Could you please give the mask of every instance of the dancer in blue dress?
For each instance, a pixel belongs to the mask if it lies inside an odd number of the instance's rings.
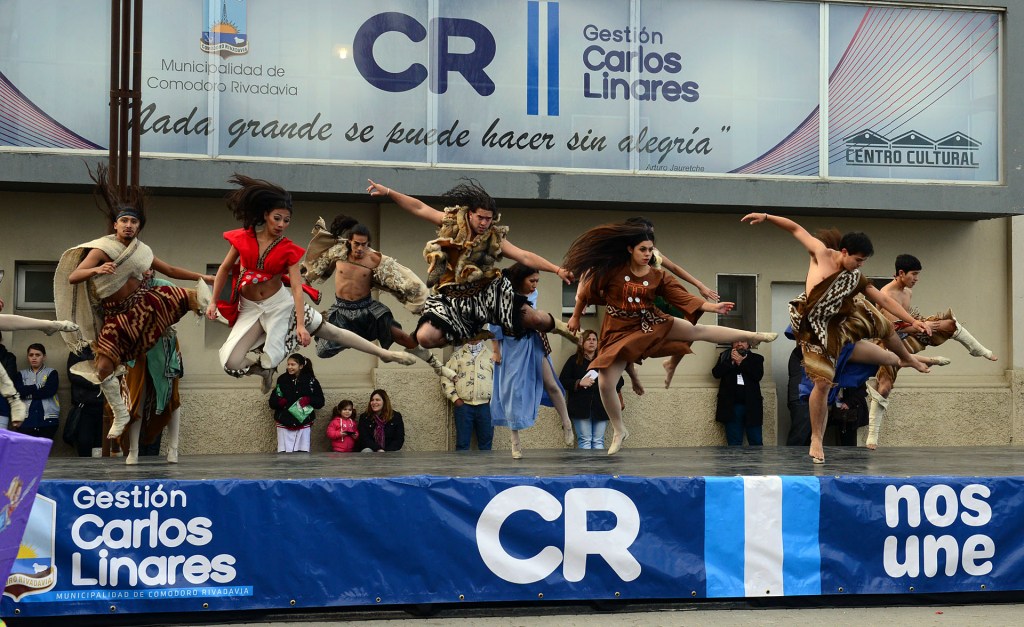
[[[565,401],[565,393],[559,381],[550,356],[550,349],[544,335],[531,330],[518,339],[505,336],[499,326],[491,325],[490,329],[494,336],[494,384],[490,405],[493,426],[505,426],[511,430],[512,456],[516,459],[522,458],[522,448],[519,437],[519,430],[531,427],[536,420],[540,405],[553,406],[561,418],[565,445],[571,447],[575,440]],[[532,306],[536,308],[539,272],[519,262],[502,271],[516,292],[526,297]]]

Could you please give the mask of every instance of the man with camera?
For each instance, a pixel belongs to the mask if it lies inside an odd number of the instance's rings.
[[[731,348],[722,352],[711,374],[721,381],[717,401],[716,420],[724,424],[728,446],[742,446],[745,433],[749,446],[762,446],[763,402],[760,386],[764,371],[764,357],[750,351],[748,342],[739,340],[732,343]]]

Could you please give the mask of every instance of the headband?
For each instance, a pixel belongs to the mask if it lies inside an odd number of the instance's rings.
[[[115,217],[115,222],[121,218],[126,216],[133,217],[141,222],[141,214],[133,208],[128,206],[124,206],[119,208],[117,213]]]

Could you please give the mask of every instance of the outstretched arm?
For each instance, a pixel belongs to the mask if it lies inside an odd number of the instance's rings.
[[[427,205],[415,198],[398,192],[388,187],[368,179],[368,184],[367,191],[370,196],[375,197],[379,196],[389,198],[395,202],[398,206],[415,216],[421,218],[438,226],[441,224],[444,213]]]
[[[158,258],[154,258],[152,264],[152,268],[164,275],[175,279],[184,280],[203,280],[209,283],[213,283],[216,278],[212,275],[207,275],[170,265]]]
[[[504,256],[537,270],[550,272],[555,274],[567,284],[570,284],[573,278],[571,273],[567,270],[554,264],[537,254],[520,248],[512,244],[507,240],[502,240],[501,251]]]
[[[915,318],[901,305],[893,298],[876,288],[872,285],[868,285],[865,290],[865,296],[871,301],[900,319],[912,325],[914,329],[930,336],[932,336],[931,327],[922,321]]]
[[[296,327],[295,332],[301,346],[305,347],[309,345],[311,341],[311,337],[305,326],[305,318],[304,311],[305,307],[303,299],[302,282],[300,272],[300,263],[295,263],[288,268],[288,274],[290,282],[290,290],[292,294],[295,305],[296,319]]]
[[[710,301],[716,302],[720,299],[720,295],[716,291],[709,288],[704,284],[693,276],[680,266],[673,262],[662,254],[662,266],[683,280],[696,287],[703,298]]]
[[[825,252],[827,248],[823,242],[809,233],[806,229],[790,219],[765,213],[749,213],[740,220],[743,222],[747,222],[752,225],[758,224],[762,222],[768,222],[782,229],[791,233],[808,251],[817,260],[819,255]]]

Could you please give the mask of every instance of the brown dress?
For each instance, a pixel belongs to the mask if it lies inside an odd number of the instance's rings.
[[[704,300],[686,291],[679,282],[663,270],[651,268],[646,275],[638,277],[632,275],[628,263],[605,277],[599,286],[592,286],[593,301],[605,302],[606,313],[601,330],[599,351],[589,366],[593,369],[605,368],[619,361],[640,363],[645,358],[690,353],[688,343],[666,339],[675,318],[659,310],[654,304],[655,296],[661,296],[670,304],[683,311],[688,319],[700,313]]]

